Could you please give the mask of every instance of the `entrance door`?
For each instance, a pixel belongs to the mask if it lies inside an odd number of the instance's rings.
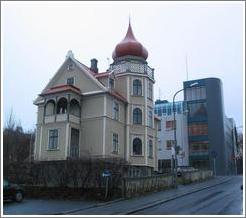
[[[71,136],[70,151],[70,157],[73,158],[78,158],[79,156],[79,130],[74,128],[72,128],[71,131]]]

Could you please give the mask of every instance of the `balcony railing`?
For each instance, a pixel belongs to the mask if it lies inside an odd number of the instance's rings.
[[[115,73],[119,73],[128,72],[136,73],[147,74],[150,78],[154,80],[154,69],[149,67],[147,64],[143,64],[133,63],[127,62],[129,63],[124,63],[116,65],[111,65],[109,70],[114,70]]]
[[[76,116],[72,114],[69,114],[69,119],[68,121],[68,117],[66,113],[64,114],[51,115],[45,116],[45,117],[44,121],[46,125],[47,123],[62,122],[67,121],[79,124],[80,122],[80,117]],[[56,115],[56,119],[55,117]]]

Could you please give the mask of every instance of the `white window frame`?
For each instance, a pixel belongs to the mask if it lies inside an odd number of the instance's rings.
[[[147,89],[148,87],[147,91],[147,95],[148,99],[153,100],[153,85],[151,81],[148,81],[148,85]],[[151,94],[150,91],[150,86],[151,88]]]
[[[112,153],[117,154],[119,153],[119,134],[117,133],[112,133]],[[115,143],[114,136],[117,136],[116,139],[117,137],[116,144],[113,143]]]
[[[119,120],[120,114],[120,105],[118,101],[114,100],[113,99],[113,104],[112,108],[113,114],[113,119],[115,120]],[[116,112],[115,107],[116,103],[118,106],[118,112]]]
[[[75,86],[75,77],[74,76],[66,78],[66,85],[71,85]],[[73,84],[68,84],[68,79],[73,79]]]
[[[134,97],[143,97],[144,95],[144,94],[143,91],[144,93],[143,88],[144,88],[143,85],[144,87],[143,79],[138,77],[133,77],[132,80],[131,85],[132,83],[131,88],[131,95]],[[133,90],[133,84],[134,80],[140,80],[141,82],[141,95],[134,95]]]
[[[50,151],[55,150],[59,150],[59,143],[60,141],[59,137],[60,133],[60,129],[55,128],[52,128],[48,129],[48,141],[47,150],[52,150]],[[50,131],[52,131],[53,130],[57,130],[57,144],[56,148],[50,148],[50,145],[49,147],[50,143]]]
[[[154,151],[153,148],[154,150],[153,145],[153,138],[149,138],[148,141],[148,158],[153,159],[154,153]],[[152,153],[150,156],[150,140],[152,143]]]

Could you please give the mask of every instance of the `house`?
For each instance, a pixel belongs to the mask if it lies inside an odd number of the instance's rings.
[[[38,109],[36,138],[34,156],[35,160],[66,160],[67,158],[100,157],[116,157],[123,158],[133,166],[133,173],[140,175],[150,175],[153,170],[157,170],[157,131],[159,119],[154,117],[153,86],[155,82],[154,77],[154,69],[148,66],[147,60],[148,52],[141,43],[136,40],[132,30],[130,22],[125,38],[115,47],[113,54],[113,62],[107,71],[102,73],[98,73],[97,62],[96,58],[91,60],[91,66],[87,67],[76,59],[71,51],[69,51],[64,62],[44,89],[34,102]]]

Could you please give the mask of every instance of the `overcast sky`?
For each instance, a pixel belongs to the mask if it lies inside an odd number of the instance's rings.
[[[244,2],[222,2],[218,3],[208,2],[189,3],[177,2],[173,3],[165,2],[90,2],[1,2],[2,27],[1,32],[2,42],[3,109],[4,123],[12,107],[16,118],[26,130],[35,128],[37,107],[33,105],[33,101],[53,76],[65,59],[67,51],[71,49],[78,60],[89,67],[91,58],[98,58],[99,72],[104,72],[108,67],[108,57],[112,61],[112,53],[116,44],[122,40],[126,33],[130,14],[133,31],[135,36],[147,49],[149,53],[148,62],[151,67],[155,68],[155,99],[160,97],[171,101],[173,94],[182,87],[186,77],[186,55],[188,66],[188,80],[210,77],[216,77],[222,79],[226,115],[235,119],[237,127],[243,124],[243,109],[244,35]],[[182,99],[182,93],[177,99]]]

